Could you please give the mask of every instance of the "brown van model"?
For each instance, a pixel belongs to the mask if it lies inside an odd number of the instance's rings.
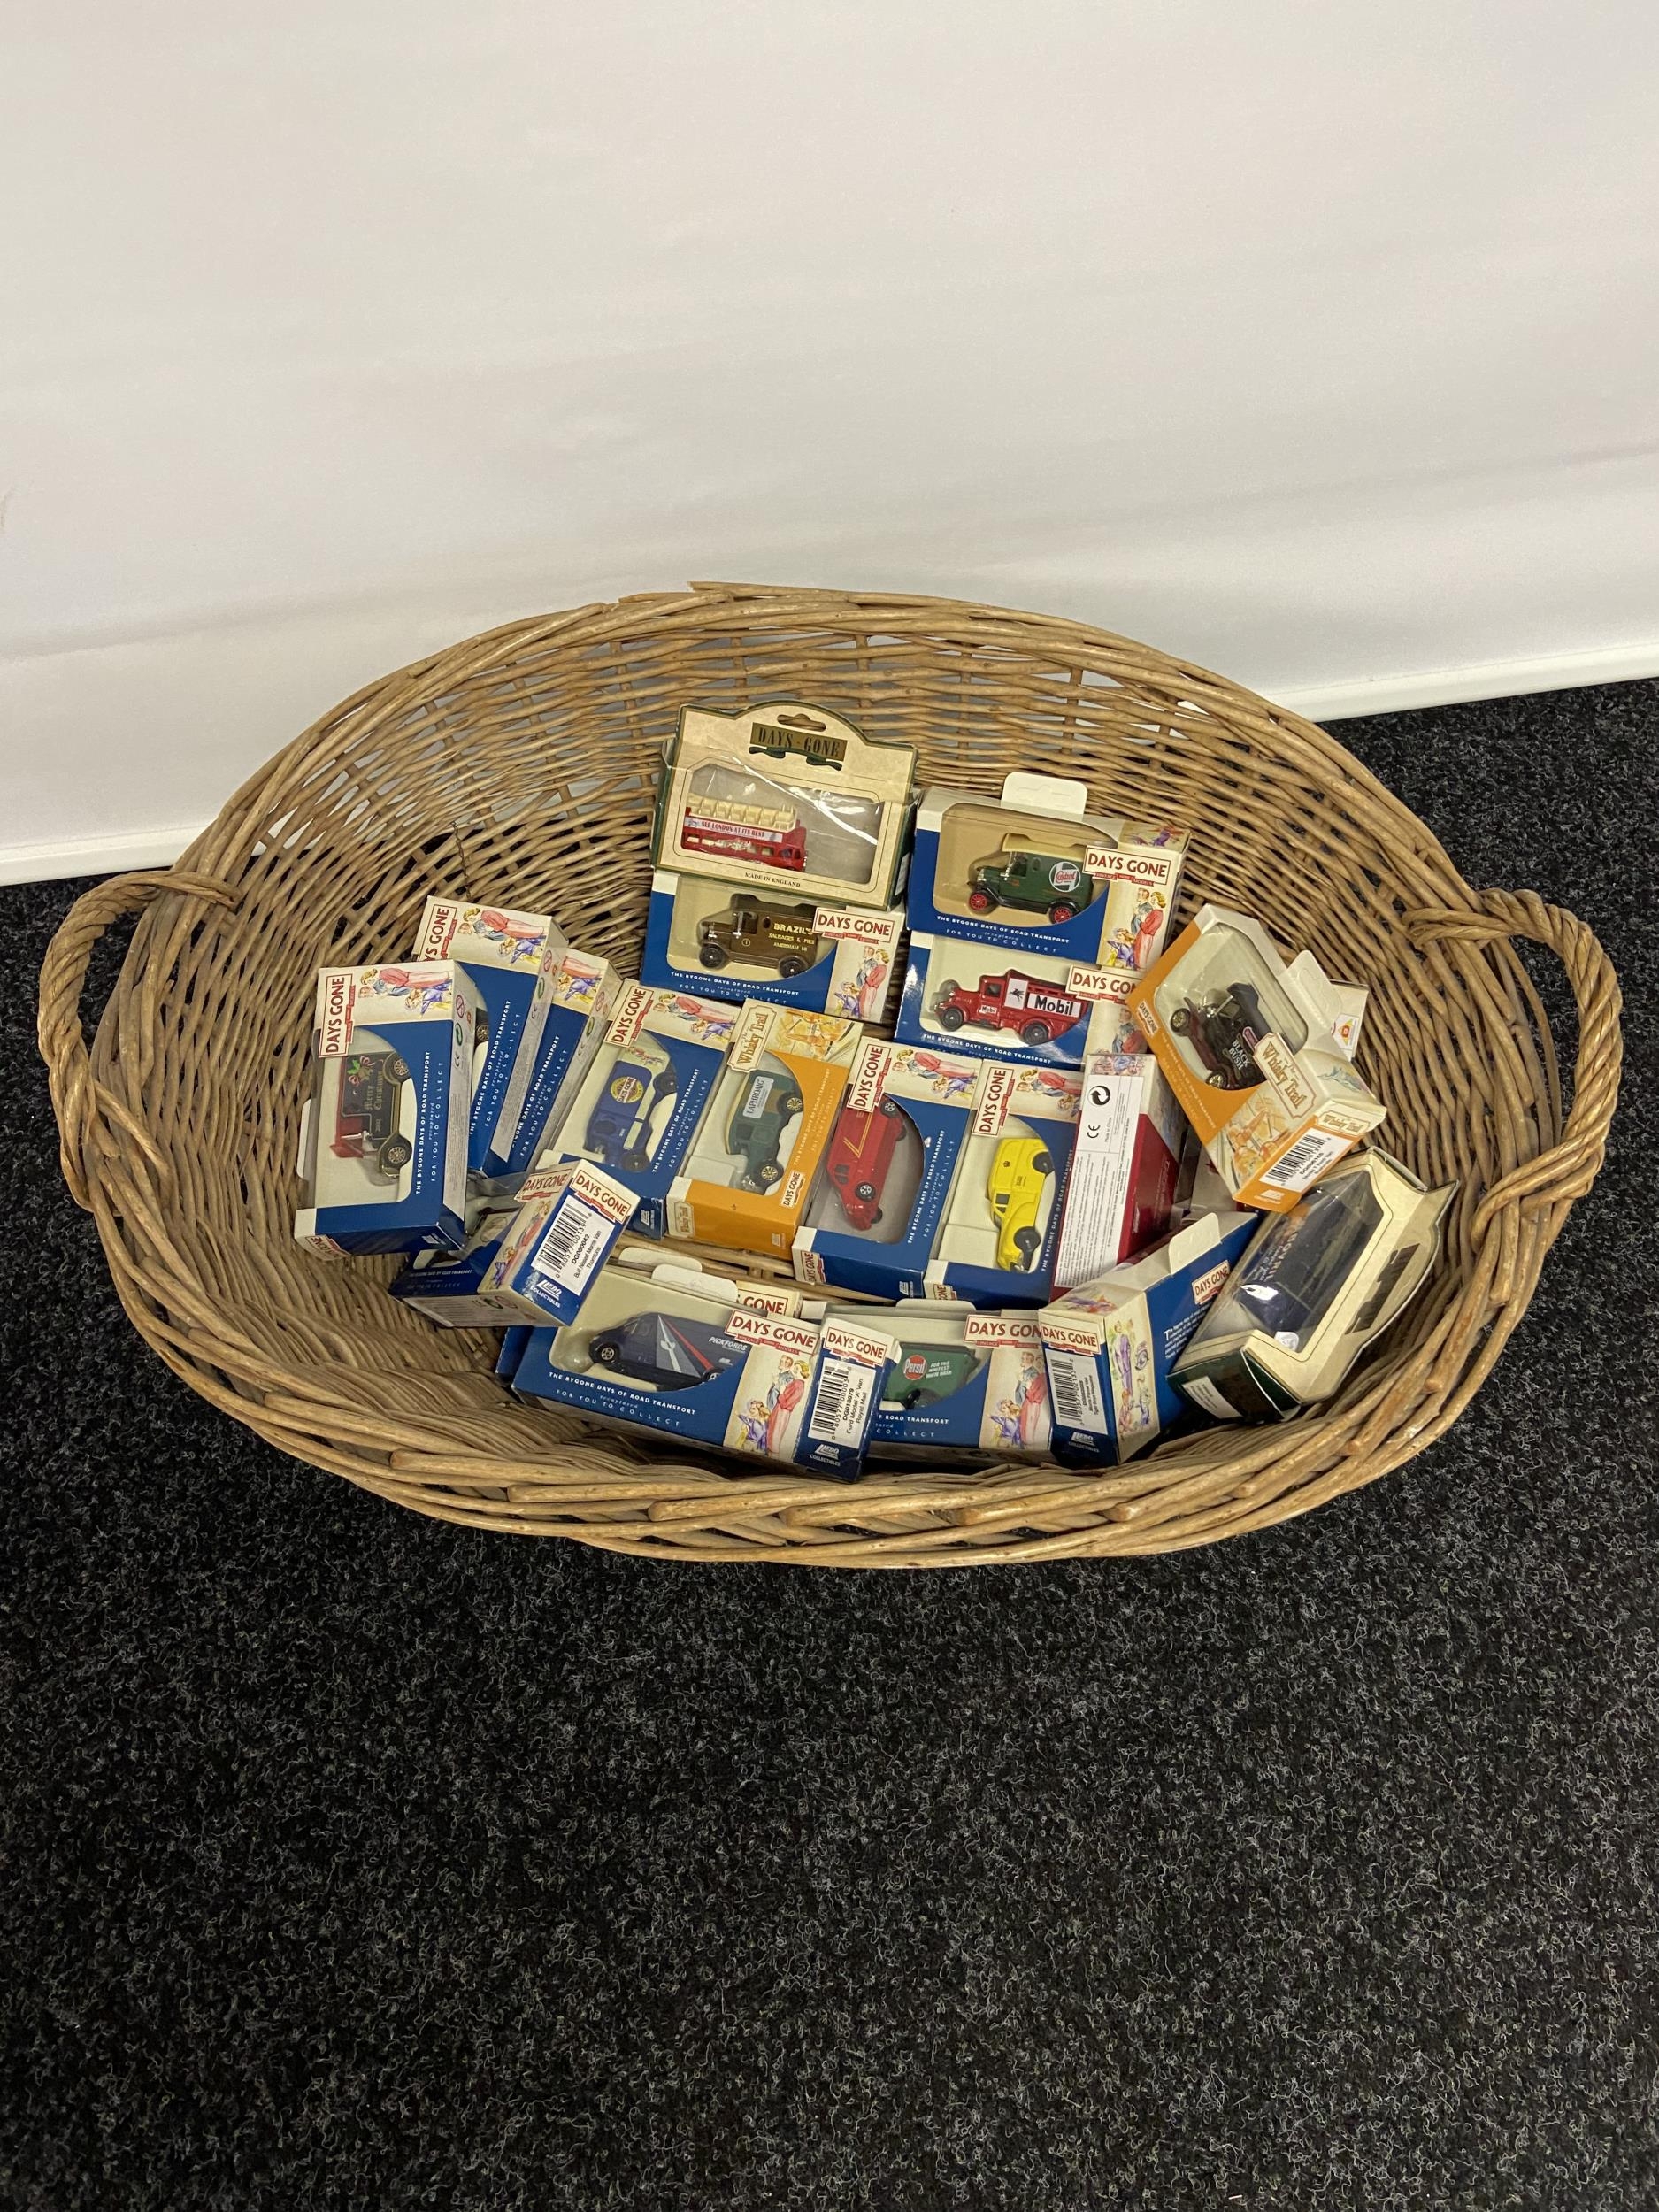
[[[781,903],[747,898],[706,917],[698,924],[697,948],[700,963],[708,969],[719,969],[734,960],[772,969],[784,978],[795,977],[818,963],[821,949],[813,926],[816,908],[811,903]]]

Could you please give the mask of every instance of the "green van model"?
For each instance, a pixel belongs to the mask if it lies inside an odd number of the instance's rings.
[[[968,871],[968,905],[975,913],[988,913],[1002,905],[1043,914],[1055,924],[1067,922],[1094,902],[1099,887],[1077,855],[1041,854],[1021,848],[1016,839],[1009,839],[997,854],[973,862]]]

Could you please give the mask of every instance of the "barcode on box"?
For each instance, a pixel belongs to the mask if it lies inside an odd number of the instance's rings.
[[[868,1422],[872,1392],[882,1371],[837,1359],[825,1361],[808,1430],[809,1440],[856,1450],[863,1440]]]
[[[1058,1425],[1102,1434],[1106,1432],[1105,1414],[1094,1362],[1083,1356],[1049,1349],[1048,1362],[1055,1423]]]
[[[1316,1128],[1299,1138],[1260,1178],[1264,1186],[1294,1193],[1303,1191],[1350,1149],[1353,1140]]]
[[[582,1200],[568,1193],[557,1209],[531,1263],[535,1273],[548,1277],[561,1288],[574,1294],[586,1290],[614,1233],[614,1225]]]

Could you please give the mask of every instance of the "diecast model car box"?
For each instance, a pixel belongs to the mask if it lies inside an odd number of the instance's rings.
[[[828,1144],[863,1031],[858,1024],[754,1002],[739,1011],[726,1064],[708,1110],[669,1192],[668,1231],[674,1238],[758,1254],[788,1254]]]
[[[524,1395],[553,1401],[595,1417],[689,1443],[776,1461],[836,1477],[855,1475],[862,1463],[892,1344],[890,1333],[855,1317],[821,1323],[799,1317],[799,1294],[783,1287],[769,1294],[681,1264],[661,1264],[649,1275],[612,1263],[602,1271],[570,1326],[533,1334],[513,1375],[513,1389]]]
[[[1338,1164],[1291,1211],[1267,1223],[1174,1368],[1175,1386],[1206,1413],[1223,1420],[1283,1418],[1333,1395],[1360,1353],[1393,1323],[1427,1277],[1440,1249],[1443,1218],[1456,1186],[1427,1190],[1409,1170],[1379,1149],[1367,1148]]]
[[[580,1300],[634,1213],[634,1194],[588,1162],[569,1162],[531,1174],[512,1197],[492,1202],[460,1256],[422,1255],[390,1286],[392,1294],[444,1325],[488,1326],[518,1321],[541,1326],[572,1319]]]
[[[1071,1067],[1079,1066],[1109,981],[1103,970],[1036,954],[1009,955],[979,943],[921,933],[912,934],[895,1034],[905,1041],[945,1048],[967,1056]]]
[[[681,876],[695,874],[786,896],[879,910],[892,904],[902,882],[913,800],[914,750],[909,746],[873,742],[841,717],[800,702],[767,702],[730,716],[688,705],[669,745],[654,826],[653,860],[657,867]]]
[[[860,1047],[825,1158],[824,1171],[792,1248],[796,1278],[892,1300],[918,1297],[967,1143],[987,1073],[985,1065],[937,1051],[870,1039]]]
[[[1259,920],[1217,907],[1206,905],[1130,994],[1129,1008],[1236,1203],[1282,1213],[1382,1120],[1386,1109],[1354,1070],[1348,1055],[1358,1031],[1352,989],[1333,985],[1310,953],[1286,964]]]
[[[1055,1456],[1069,1463],[1090,1466],[1122,1463],[1154,1445],[1180,1421],[1194,1426],[1194,1410],[1174,1386],[1171,1374],[1182,1350],[1263,1224],[1257,1213],[1236,1212],[1202,1217],[1139,1256],[1059,1299],[1037,1316],[1048,1371]]]
[[[924,1274],[924,1294],[932,1298],[954,1297],[982,1308],[1041,1305],[1049,1294],[1064,1183],[1072,1152],[1079,1110],[1081,1079],[1076,1071],[985,1063],[984,1080],[942,1225]]]
[[[890,995],[904,918],[902,909],[866,910],[824,901],[773,895],[709,878],[657,872],[653,878],[641,967],[645,982],[738,1000],[763,1001],[872,1024],[883,1018]]]
[[[295,1220],[296,1239],[322,1249],[363,1254],[460,1248],[465,1237],[467,1140],[477,1002],[466,971],[448,961],[323,970],[318,977],[313,1046],[314,1088],[302,1117],[298,1170],[307,1200]]]
[[[881,1320],[897,1340],[883,1380],[871,1446],[875,1458],[904,1452],[926,1457],[954,1461],[1045,1455],[1051,1444],[1046,1364],[1033,1310],[980,1311],[955,1302],[906,1301]]]
[[[512,1317],[482,1292],[482,1281],[518,1210],[514,1197],[495,1196],[472,1200],[466,1210],[469,1225],[465,1241],[459,1251],[429,1250],[418,1254],[388,1286],[391,1294],[442,1327],[498,1328]]]
[[[929,788],[918,804],[908,899],[911,931],[1041,955],[1104,972],[1124,989],[1161,948],[1173,909],[1186,841],[1184,831],[1090,814],[1087,786],[1075,780],[1016,770],[1006,778],[1000,798],[944,788]]]
[[[615,1010],[623,983],[609,960],[567,947],[555,967],[545,970],[536,984],[541,1006],[533,1011],[529,1033],[541,1032],[534,1047],[520,1053],[484,1164],[484,1173],[503,1189],[533,1169],[562,1123],[576,1091],[593,1062]]]
[[[625,986],[595,1056],[577,1089],[557,1134],[536,1164],[549,1166],[558,1159],[588,1159],[635,1194],[639,1203],[633,1226],[645,1236],[660,1239],[667,1233],[670,1190],[688,1156],[719,1079],[740,1014],[733,1006],[632,983]]]
[[[534,1053],[548,1002],[545,984],[565,949],[564,934],[549,916],[429,896],[418,937],[415,958],[424,961],[453,959],[465,968],[478,999],[467,1164],[472,1173],[482,1173],[520,1056]]]
[[[1053,1282],[1058,1292],[1094,1279],[1164,1236],[1170,1226],[1187,1128],[1169,1085],[1150,1054],[1091,1055],[1083,1071],[1077,1136],[1065,1192]]]

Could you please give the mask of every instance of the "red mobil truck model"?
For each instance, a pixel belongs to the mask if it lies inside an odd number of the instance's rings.
[[[1016,971],[998,976],[981,976],[977,989],[963,984],[950,984],[938,995],[932,1008],[933,1018],[941,1028],[953,1033],[968,1025],[985,1028],[1015,1030],[1027,1047],[1043,1047],[1088,1017],[1090,1002],[1048,983]]]

